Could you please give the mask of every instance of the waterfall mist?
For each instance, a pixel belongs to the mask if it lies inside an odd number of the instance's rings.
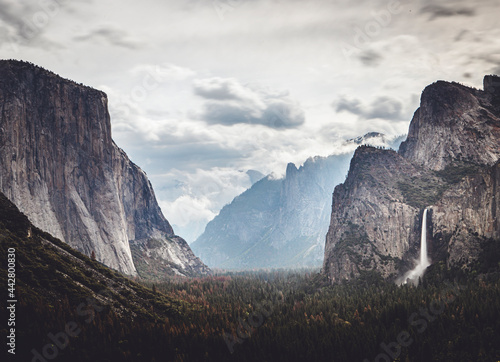
[[[420,257],[418,262],[415,268],[406,273],[403,279],[403,284],[410,282],[417,285],[419,279],[424,273],[425,269],[430,265],[430,261],[427,254],[427,209],[424,209],[422,220],[421,236],[420,251]]]

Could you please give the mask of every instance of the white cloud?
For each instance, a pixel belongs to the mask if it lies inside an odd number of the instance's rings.
[[[130,71],[131,74],[135,76],[149,76],[155,81],[159,83],[169,81],[180,81],[195,76],[196,72],[188,68],[166,62],[159,64],[139,64],[133,67]]]
[[[178,226],[184,227],[191,223],[195,223],[199,221],[207,222],[211,220],[215,217],[216,213],[210,210],[212,203],[208,197],[195,198],[195,197],[188,195],[182,195],[172,202],[164,201],[160,201],[160,206],[170,222],[171,223]]]
[[[175,181],[169,185],[168,189],[160,189],[156,191],[157,195],[161,200],[160,205],[164,214],[174,227],[175,232],[181,234],[189,242],[194,241],[203,231],[206,224],[216,216],[221,208],[235,197],[251,186],[250,176],[246,172],[236,170],[232,168],[216,168],[206,169],[197,169],[193,172],[189,173],[173,170],[166,174],[152,176],[160,184],[162,179],[170,182]]]
[[[79,42],[98,42],[103,41],[106,45],[122,47],[134,50],[142,47],[141,43],[137,40],[132,39],[129,34],[125,31],[121,29],[116,28],[112,26],[103,26],[98,28],[84,34],[75,36],[72,40]]]
[[[264,107],[264,104],[256,93],[251,89],[240,84],[236,79],[232,78],[222,79],[224,78],[214,77],[214,78],[194,80],[193,85],[195,94],[204,98],[214,100],[238,100],[253,103],[258,106]]]
[[[388,120],[394,120],[399,121],[404,120],[403,109],[403,103],[398,99],[387,96],[378,96],[368,105],[364,105],[361,100],[354,98],[349,99],[344,96],[340,96],[338,100],[335,101],[333,105],[336,111],[339,112],[346,111],[359,116],[365,119],[373,119],[378,118]]]

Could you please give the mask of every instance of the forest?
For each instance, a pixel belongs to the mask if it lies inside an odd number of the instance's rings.
[[[332,285],[319,270],[263,270],[243,273],[219,272],[203,278],[176,277],[156,283],[126,277],[104,266],[36,228],[4,198],[0,196],[0,258],[6,262],[9,250],[16,249],[16,360],[25,361],[346,361],[500,361],[500,282],[499,247],[493,242],[486,246],[478,261],[468,270],[451,269],[443,262],[436,262],[430,266],[418,286],[397,285],[373,272],[365,272],[357,279]],[[1,333],[6,337],[9,311],[4,301],[8,300],[5,287],[0,305]],[[4,263],[0,275],[0,284],[7,285],[7,274]]]
[[[398,286],[369,273],[358,280],[331,286],[319,273],[306,271],[275,271],[216,275],[199,279],[177,279],[167,282],[146,285],[154,293],[184,302],[176,312],[157,312],[153,306],[146,315],[129,318],[112,311],[109,306],[98,302],[90,323],[86,323],[86,315],[78,316],[74,305],[65,298],[56,303],[47,303],[42,297],[20,305],[21,340],[40,348],[51,341],[47,334],[64,330],[64,323],[76,321],[82,330],[58,356],[57,360],[90,361],[298,361],[498,361],[500,357],[500,282],[498,273],[478,275],[447,270],[443,264],[432,267],[419,286]]]

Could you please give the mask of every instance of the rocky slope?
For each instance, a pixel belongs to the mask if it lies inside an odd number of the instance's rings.
[[[419,252],[421,218],[423,209],[428,207],[428,246],[431,262],[445,260],[449,264],[469,268],[489,244],[500,242],[498,191],[498,173],[500,153],[500,90],[498,77],[486,76],[484,90],[476,90],[456,83],[438,82],[427,87],[422,94],[421,103],[411,122],[407,139],[401,146],[398,154],[391,151],[362,147],[355,152],[345,184],[335,187],[330,226],[327,234],[323,270],[333,282],[354,277],[365,271],[374,270],[386,277],[396,278],[413,267]]]
[[[131,280],[82,254],[56,238],[33,225],[28,219],[5,195],[0,192],[0,254],[6,261],[8,249],[15,249],[16,261],[16,292],[27,298],[20,303],[28,304],[33,296],[43,299],[45,303],[59,303],[65,298],[80,302],[79,298],[84,297],[96,298],[99,302],[108,305],[121,316],[135,317],[161,298],[165,304],[166,312],[174,313],[173,304],[181,304],[167,297],[159,297],[154,301],[155,297],[152,291],[131,281]],[[6,279],[7,275],[6,264],[3,264],[1,277]],[[118,294],[127,294],[128,298],[123,298]],[[169,309],[168,302],[174,302]]]
[[[96,325],[105,325],[114,336],[118,333],[117,322],[135,326],[142,321],[166,320],[177,318],[191,308],[188,304],[135,283],[121,274],[82,254],[56,238],[32,225],[26,216],[0,192],[0,258],[5,261],[9,258],[15,258],[15,284],[10,291],[14,296],[17,314],[15,319],[16,341],[15,359],[5,351],[3,360],[27,361],[36,360],[31,353],[34,347],[43,353],[41,349],[47,342],[54,343],[46,335],[63,331],[66,322],[77,323],[79,328],[78,342],[74,339],[58,358],[63,361],[69,360],[68,350],[74,350],[71,360],[86,360],[80,356],[86,353],[86,348],[82,349],[80,341],[103,331],[102,327],[96,329]],[[8,287],[7,261],[0,264],[0,283]],[[6,320],[10,311],[6,308],[8,304],[1,302],[0,315]],[[112,343],[106,339],[106,344]]]
[[[427,167],[433,170],[442,170],[448,165],[456,161],[469,162],[477,164],[491,164],[500,158],[500,148],[497,143],[500,138],[500,124],[499,120],[500,110],[500,82],[496,76],[485,76],[484,81],[484,91],[474,89],[455,83],[439,81],[427,87],[422,93],[420,106],[415,113],[410,125],[407,140],[401,144],[400,152],[403,156],[416,163]]]
[[[358,274],[360,270],[378,270],[386,277],[395,274],[401,265],[404,255],[409,252],[411,246],[418,245],[419,235],[419,200],[409,201],[401,185],[410,185],[414,180],[424,178],[439,183],[439,179],[424,169],[416,166],[392,150],[383,150],[367,146],[363,146],[357,149],[352,159],[347,179],[344,183],[336,187],[333,195],[331,220],[325,250],[324,269],[333,281],[349,278]]]
[[[327,231],[331,212],[331,192],[335,186],[344,180],[352,153],[348,150],[359,144],[368,143],[388,146],[391,145],[384,135],[377,133],[371,133],[346,142],[346,152],[339,155],[311,158],[298,168],[292,163],[288,164],[284,178],[279,180],[265,179],[258,182],[228,205],[208,224],[203,234],[191,245],[194,251],[211,267],[235,269],[243,269],[277,267],[320,267],[324,254],[324,237]]]
[[[161,212],[150,183],[142,170],[128,159],[126,155],[112,140],[109,114],[107,108],[107,97],[103,92],[63,79],[52,73],[28,63],[13,61],[0,61],[0,190],[25,213],[36,226],[52,234],[88,256],[95,251],[96,259],[113,268],[132,275],[137,273],[130,247],[130,241],[140,249],[139,255],[154,255],[158,262],[167,266],[171,273],[189,274],[208,271],[202,262],[194,256],[187,244],[175,236],[170,225]],[[151,239],[157,240],[153,252],[146,246]]]

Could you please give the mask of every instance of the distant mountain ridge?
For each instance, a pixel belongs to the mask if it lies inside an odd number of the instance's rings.
[[[352,153],[347,152],[337,155],[310,158],[298,169],[292,162],[287,165],[285,178],[277,180],[269,176],[258,182],[223,208],[219,214],[208,224],[204,233],[190,247],[211,267],[233,269],[275,268],[284,267],[319,267],[323,262],[325,236],[327,231],[331,212],[331,194],[335,186],[344,180]],[[390,146],[385,135],[373,132],[352,140],[345,141],[349,144],[372,144]]]
[[[105,93],[64,79],[46,70],[26,62],[1,60],[0,65],[0,190],[38,227],[52,234],[88,256],[94,252],[98,261],[129,275],[137,275],[136,263],[144,268],[147,261],[150,271],[159,270],[159,274],[179,274],[188,275],[208,272],[208,268],[194,255],[186,242],[176,235],[160,210],[150,183],[144,171],[128,159],[127,155],[112,141],[110,119],[107,107],[107,97]]]

